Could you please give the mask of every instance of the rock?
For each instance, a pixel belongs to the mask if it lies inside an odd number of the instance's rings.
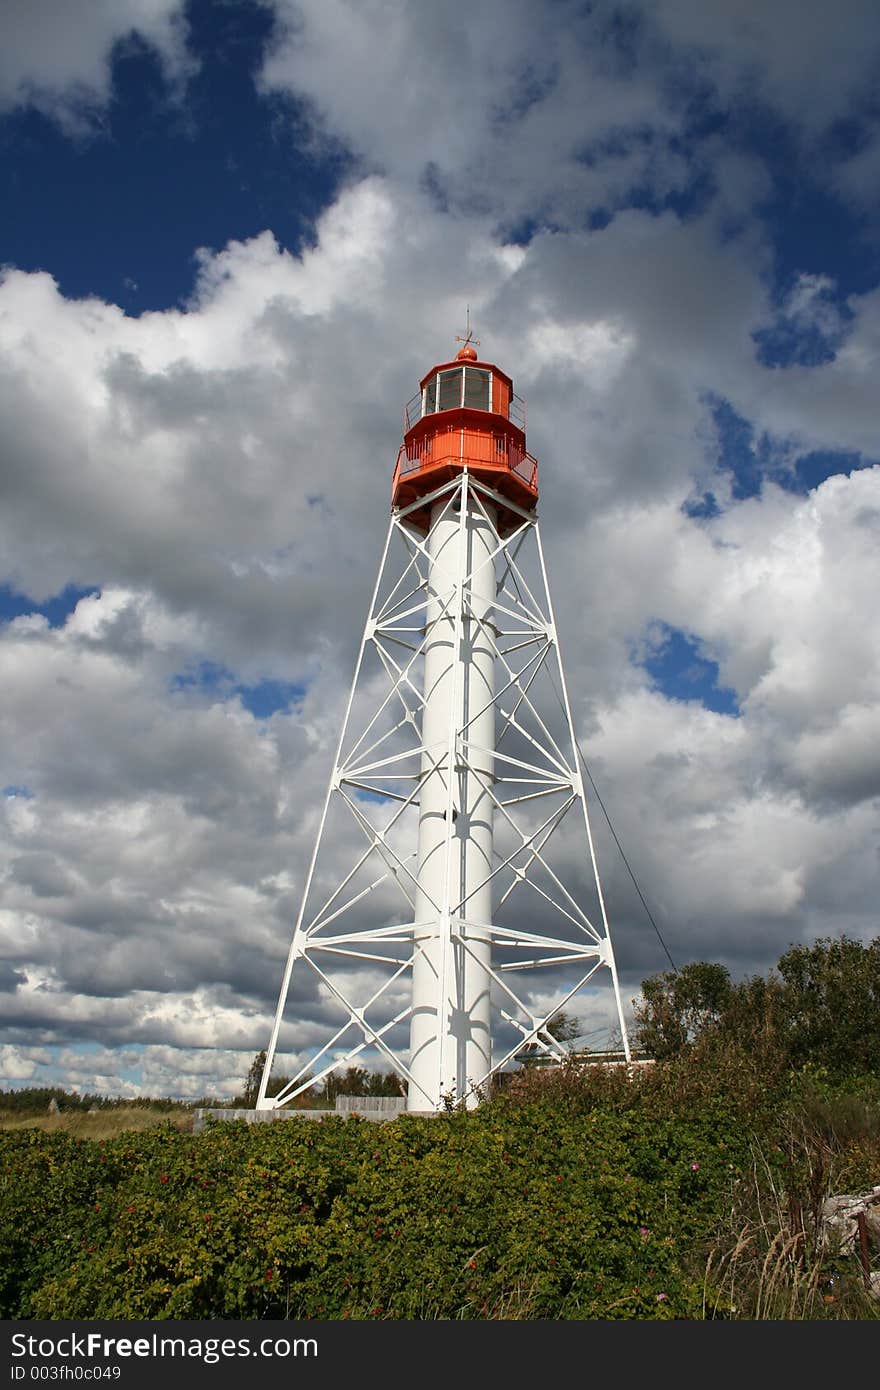
[[[855,1194],[842,1194],[829,1197],[822,1205],[820,1220],[821,1242],[823,1246],[836,1245],[841,1253],[854,1256],[861,1264],[867,1289],[871,1296],[880,1299],[880,1272],[869,1269],[870,1255],[880,1251],[880,1184],[869,1191]],[[860,1225],[864,1228],[867,1244],[867,1253],[861,1240]]]
[[[858,1216],[864,1214],[870,1246],[880,1248],[880,1184],[867,1192],[856,1194],[842,1194],[830,1197],[823,1203],[821,1211],[822,1243],[827,1245],[836,1239],[842,1252],[848,1254],[856,1248],[858,1240]]]

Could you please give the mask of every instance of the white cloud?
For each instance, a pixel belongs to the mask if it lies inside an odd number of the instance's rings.
[[[850,297],[845,329],[828,275],[801,276],[784,308],[790,320],[840,337],[835,357],[819,367],[766,368],[752,336],[772,321],[770,239],[753,215],[766,175],[716,136],[704,146],[719,191],[686,215],[624,206],[635,179],[662,193],[681,188],[686,172],[670,141],[681,118],[659,93],[657,34],[708,53],[703,69],[723,94],[748,89],[790,112],[819,49],[812,19],[797,61],[781,53],[777,20],[762,10],[724,13],[712,38],[695,6],[665,4],[631,36],[637,55],[601,43],[604,8],[548,35],[532,5],[486,5],[465,13],[337,1],[278,8],[301,25],[283,34],[262,75],[265,86],[310,98],[328,130],[357,146],[365,165],[318,220],[313,245],[294,257],[268,232],[202,256],[189,307],[129,319],[113,304],[65,299],[49,275],[8,271],[0,286],[0,402],[4,423],[1,579],[39,602],[71,583],[91,589],[60,628],[28,613],[0,631],[2,786],[26,789],[0,801],[5,1066],[13,1081],[44,1075],[46,1048],[79,1088],[188,1094],[237,1089],[268,1028],[384,528],[403,404],[428,366],[451,352],[468,302],[484,354],[510,372],[529,405],[529,444],[540,460],[542,526],[570,689],[587,756],[643,886],[677,959],[721,958],[740,971],[768,968],[791,941],[840,929],[876,935],[877,756],[880,467],[866,467],[800,496],[766,480],[759,496],[737,499],[708,401],[727,399],[784,460],[813,448],[876,455],[877,291]],[[689,633],[738,697],[738,719],[662,695],[635,659],[655,622]],[[624,995],[666,962],[597,816]],[[289,1064],[304,1056],[328,1015],[326,991],[298,981],[283,1041]],[[294,708],[259,721],[236,690],[270,677],[302,688]],[[105,9],[77,78],[99,93],[111,22]],[[514,248],[500,228],[529,213],[543,230]],[[709,490],[721,514],[696,520],[682,506]],[[608,225],[588,224],[597,200],[618,209]],[[44,83],[65,91],[75,60]],[[354,842],[336,830],[339,858]]]
[[[179,81],[192,66],[186,51],[183,0],[73,0],[6,0],[3,17],[3,44],[0,53],[0,108],[33,105],[60,121],[69,131],[81,131],[92,126],[97,110],[109,100],[111,84],[111,55],[115,45],[135,34],[158,53],[168,78]]]
[[[263,65],[262,80],[265,90],[288,92],[310,103],[323,128],[362,156],[368,166],[413,183],[423,179],[441,203],[448,199],[459,209],[483,209],[513,223],[525,216],[569,223],[587,205],[642,178],[676,179],[683,172],[664,140],[676,123],[659,108],[655,84],[620,66],[612,48],[601,46],[610,16],[565,1],[554,10],[553,22],[527,0],[492,0],[468,11],[413,6],[402,0],[275,0],[279,26],[274,47]],[[596,145],[623,134],[625,146],[597,159]]]
[[[833,182],[835,189],[860,210],[872,212],[875,204],[875,192],[880,174],[880,124],[875,120],[866,119],[864,123],[865,132],[859,149],[841,161],[834,171]]]
[[[760,175],[743,178],[747,160],[729,149],[720,168],[717,142],[711,134],[687,156],[681,152],[694,96],[734,120],[781,118],[790,134],[810,150],[838,120],[863,116],[870,107],[880,43],[880,23],[873,0],[844,0],[834,15],[798,0],[717,0],[710,8],[698,0],[588,6],[561,0],[549,10],[526,0],[489,0],[467,11],[413,5],[404,0],[275,0],[277,33],[262,70],[263,86],[309,104],[319,130],[397,180],[425,182],[443,206],[494,213],[508,229],[525,222],[581,226],[589,209],[613,209],[630,199],[633,188],[659,199],[684,191],[696,174],[710,169],[734,197],[727,210],[751,211],[759,193]],[[856,167],[844,177],[851,189],[860,183]],[[834,179],[813,159],[815,176]]]
[[[20,1048],[3,1044],[0,1048],[0,1076],[12,1081],[26,1081],[31,1079],[35,1076],[37,1069],[37,1062]]]
[[[444,341],[423,329],[408,337],[406,304],[389,302],[382,287],[416,277],[424,256],[465,254],[486,271],[483,315],[492,356],[518,370],[537,422],[551,576],[577,576],[555,594],[577,707],[591,712],[588,740],[613,805],[625,800],[627,840],[636,842],[678,950],[709,956],[734,949],[712,922],[741,923],[735,951],[762,961],[808,923],[813,826],[831,799],[858,807],[873,791],[857,755],[867,736],[855,714],[880,681],[869,641],[878,469],[831,480],[805,499],[773,487],[704,524],[680,511],[703,459],[702,391],[747,371],[748,316],[764,312],[760,286],[733,250],[712,243],[711,227],[624,214],[617,234],[539,238],[508,266],[473,225],[450,237],[447,219],[375,177],[349,189],[321,223],[317,245],[298,262],[264,236],[207,260],[192,308],[128,320],[109,305],[64,301],[45,276],[9,275],[1,292],[14,478],[4,525],[16,577],[39,593],[70,579],[101,585],[58,630],[26,617],[8,626],[3,647],[8,783],[32,788],[34,799],[7,801],[7,914],[14,961],[33,978],[9,1024],[47,1038],[99,1036],[189,1047],[257,1047],[270,1012],[380,536],[398,430],[394,409]],[[629,662],[629,647],[655,618],[695,633],[717,657],[745,712],[739,721],[645,694],[646,676]],[[269,674],[305,684],[300,710],[260,723],[235,700],[172,679],[210,658],[244,679]],[[852,734],[854,775],[825,786],[814,751]],[[631,975],[656,967],[656,949],[624,930],[622,965]],[[669,323],[670,283],[682,263],[692,267],[691,291]],[[424,320],[458,326],[443,293],[422,299]],[[385,236],[393,197],[404,235]],[[756,941],[759,921],[774,924],[769,941]],[[707,297],[732,272],[739,286]],[[303,1028],[321,1002],[305,996]]]
[[[724,0],[709,7],[696,0],[657,0],[643,10],[661,38],[669,44],[680,62],[690,63],[704,81],[713,81],[725,102],[758,100],[776,108],[799,127],[812,128],[847,115],[871,90],[880,44],[880,27],[875,6],[868,0],[843,0],[831,17],[825,8],[795,0],[777,0],[768,5],[759,0]]]

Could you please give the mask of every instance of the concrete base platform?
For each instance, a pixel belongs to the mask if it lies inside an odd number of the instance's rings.
[[[244,1108],[206,1108],[195,1111],[193,1133],[200,1133],[209,1122],[225,1122],[244,1121],[249,1124],[291,1119],[318,1120],[336,1116],[336,1112],[332,1110],[298,1109],[260,1110]]]
[[[347,1118],[355,1116],[374,1122],[384,1122],[395,1118],[406,1110],[406,1101],[405,1097],[372,1097],[338,1096],[336,1102],[335,1109],[302,1109],[287,1107],[265,1110],[245,1108],[205,1108],[196,1110],[193,1129],[194,1134],[201,1132],[209,1121],[222,1122],[244,1121],[249,1124],[283,1120],[319,1121],[328,1118]]]

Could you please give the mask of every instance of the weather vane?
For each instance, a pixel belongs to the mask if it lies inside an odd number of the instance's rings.
[[[469,303],[466,307],[467,321],[466,334],[463,338],[461,335],[456,335],[455,341],[462,343],[465,347],[470,346],[479,347],[481,341],[473,338],[473,331],[470,324]]]

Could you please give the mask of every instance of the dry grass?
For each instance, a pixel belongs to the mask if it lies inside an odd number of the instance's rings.
[[[163,1110],[132,1105],[116,1107],[91,1113],[78,1110],[26,1117],[0,1113],[0,1129],[7,1130],[39,1129],[49,1133],[66,1133],[72,1137],[94,1140],[107,1140],[127,1132],[141,1132],[163,1125],[170,1125],[182,1132],[192,1132],[194,1117],[192,1112],[176,1107]]]
[[[880,1301],[868,1294],[860,1266],[852,1256],[844,1257],[822,1240],[821,1203],[832,1187],[841,1189],[826,1150],[805,1144],[802,1156],[809,1158],[800,1194],[783,1188],[778,1171],[773,1169],[758,1141],[753,1143],[751,1177],[742,1185],[730,1215],[730,1234],[727,1241],[719,1241],[708,1257],[704,1273],[704,1318],[763,1320],[871,1320],[880,1318]]]

